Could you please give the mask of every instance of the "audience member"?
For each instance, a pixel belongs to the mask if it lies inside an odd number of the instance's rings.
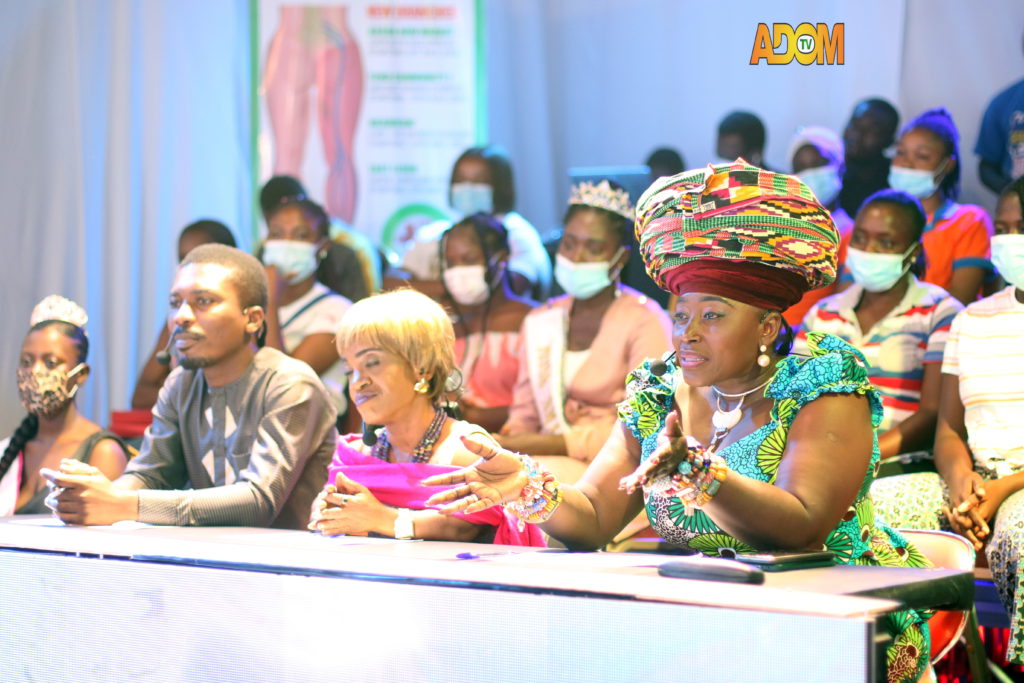
[[[170,295],[169,324],[174,327],[171,337],[180,362],[162,387],[138,457],[130,462],[124,474],[112,482],[99,468],[73,460],[62,460],[59,472],[46,468],[41,472],[55,487],[52,506],[65,523],[99,525],[128,520],[167,525],[232,525],[304,528],[312,502],[325,483],[326,469],[336,445],[335,410],[318,376],[305,364],[271,348],[253,349],[265,324],[267,282],[263,267],[256,258],[230,247],[208,243],[192,250],[179,267]]]
[[[838,256],[838,267],[841,272],[845,259],[845,255],[854,221],[838,204],[845,164],[843,143],[835,132],[823,127],[812,126],[799,129],[790,145],[789,158],[793,173],[811,189],[821,204],[829,210],[840,236]],[[836,283],[827,286],[807,292],[796,305],[784,312],[784,318],[791,327],[798,327],[813,304],[836,291]]]
[[[551,283],[551,263],[535,228],[515,210],[516,196],[511,162],[504,150],[495,146],[470,148],[461,154],[454,164],[450,181],[449,202],[457,220],[479,213],[493,214],[507,229],[510,250],[509,267],[513,291],[541,301],[546,295]],[[443,288],[440,282],[440,261],[438,244],[441,236],[451,225],[451,221],[438,221],[421,227],[408,247],[402,259],[402,266],[411,277],[409,284],[439,301],[443,296]]]
[[[325,254],[317,269],[317,280],[343,296],[355,301],[381,289],[382,283],[381,271],[383,258],[381,253],[367,237],[337,217],[330,217],[328,233],[330,239]],[[281,175],[270,178],[260,191],[260,205],[265,220],[278,204],[299,199],[309,199],[309,195],[299,180],[291,176]],[[362,277],[362,283],[354,282],[352,274],[357,268]]]
[[[879,446],[882,459],[906,452],[931,450],[935,432],[941,365],[952,319],[964,306],[939,286],[919,281],[914,266],[923,263],[921,238],[927,218],[917,199],[896,190],[881,190],[868,198],[858,213],[847,256],[855,284],[844,291],[819,301],[807,314],[797,338],[796,351],[805,352],[808,333],[829,333],[841,338],[860,350],[868,362],[868,378],[882,400],[883,416],[879,428]]]
[[[985,110],[974,152],[979,156],[978,174],[981,180],[991,191],[999,193],[1012,181],[1024,175],[1024,80],[1020,80],[994,96]]]
[[[522,325],[522,354],[509,418],[498,440],[506,448],[539,455],[568,455],[582,463],[591,461],[615,424],[616,406],[624,397],[624,377],[644,358],[661,356],[670,346],[670,323],[664,311],[654,302],[618,282],[618,276],[629,255],[625,246],[627,232],[632,228],[633,208],[624,189],[605,181],[595,184],[584,182],[572,189],[556,260],[555,277],[567,294],[552,300],[528,315]]]
[[[442,235],[442,281],[447,297],[446,302],[453,312],[455,335],[455,358],[464,378],[464,391],[459,400],[465,420],[491,431],[498,431],[507,419],[518,372],[521,341],[520,330],[524,318],[535,305],[530,301],[516,296],[511,290],[508,275],[509,250],[506,230],[492,215],[480,213],[472,215],[456,224]]]
[[[923,280],[941,287],[965,304],[975,301],[986,277],[991,271],[989,260],[989,242],[992,231],[991,221],[986,211],[979,206],[956,203],[960,188],[959,134],[949,112],[942,107],[925,111],[906,126],[901,133],[889,177],[889,186],[918,198],[928,216],[922,240],[925,252],[926,266]]]
[[[722,160],[728,160],[742,158],[753,165],[768,170],[764,158],[764,149],[766,142],[765,126],[759,117],[753,113],[742,111],[734,111],[723,118],[719,124],[716,143],[716,156]]]
[[[675,175],[681,172],[685,169],[685,163],[682,156],[677,150],[667,147],[661,147],[654,150],[648,157],[645,164],[649,167],[651,183],[661,177]]]
[[[18,392],[27,413],[11,437],[0,443],[0,516],[44,513],[48,511],[44,503],[48,490],[38,470],[44,467],[55,468],[64,458],[90,464],[108,477],[117,477],[125,468],[128,449],[118,437],[81,415],[76,408],[75,397],[90,371],[87,361],[89,342],[85,329],[87,313],[74,302],[53,294],[42,300],[32,311],[29,331],[22,344],[17,376]]]
[[[1024,179],[1018,179],[1000,196],[996,218],[996,235],[992,241],[992,259],[1009,285],[1000,292],[969,305],[953,320],[942,366],[938,422],[935,438],[935,461],[939,473],[918,473],[879,479],[871,490],[881,517],[905,528],[950,529],[968,538],[978,551],[984,550],[1004,607],[1011,616],[1010,638],[1006,658],[1012,664],[1024,664],[1024,569],[1019,562],[1024,546],[1024,344],[1018,343],[1024,336]]]
[[[888,178],[891,163],[885,152],[894,144],[899,122],[898,112],[888,101],[877,98],[860,101],[854,108],[843,134],[846,166],[839,201],[841,207],[851,216],[855,215],[866,198],[875,192],[889,187]]]
[[[262,247],[262,255],[268,283],[268,297],[265,309],[266,346],[283,351],[292,357],[305,362],[318,374],[328,391],[339,415],[344,414],[347,404],[345,393],[346,378],[334,344],[334,333],[351,302],[315,279],[316,267],[326,254],[328,239],[326,231],[328,219],[321,207],[308,199],[292,198],[272,206],[267,214],[267,238]]]

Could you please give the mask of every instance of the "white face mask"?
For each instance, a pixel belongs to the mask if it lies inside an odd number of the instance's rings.
[[[465,265],[446,267],[443,275],[445,287],[458,304],[469,306],[479,305],[487,301],[491,290],[486,278],[486,265]]]
[[[478,213],[493,213],[493,189],[489,184],[466,182],[459,182],[452,185],[450,192],[452,208],[463,218]]]
[[[610,271],[613,263],[618,259],[623,250],[621,246],[610,260],[597,262],[586,262],[576,263],[561,254],[557,254],[554,273],[556,281],[569,296],[583,300],[591,298],[611,284],[613,278]]]
[[[934,170],[922,170],[895,166],[891,166],[888,178],[889,185],[893,189],[904,192],[918,199],[924,199],[935,193],[939,186],[939,176],[947,165],[946,160]]]
[[[1024,235],[1018,234],[995,235],[991,239],[991,259],[996,268],[1005,281],[1020,289],[1024,289]]]
[[[907,257],[918,244],[914,243],[903,254],[891,254],[873,253],[850,247],[847,252],[846,262],[856,283],[862,286],[867,292],[881,292],[891,289],[903,276],[910,269],[910,263],[903,263]]]
[[[795,175],[810,188],[820,203],[824,206],[828,206],[838,197],[842,187],[842,180],[837,166],[827,165],[802,171]]]
[[[314,274],[318,266],[317,245],[309,242],[293,240],[267,240],[264,245],[263,254],[263,264],[270,266],[275,266],[282,276],[286,278],[289,284],[295,284],[308,278]]]

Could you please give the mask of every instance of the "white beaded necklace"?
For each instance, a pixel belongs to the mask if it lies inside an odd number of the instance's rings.
[[[735,394],[730,394],[723,392],[713,385],[711,387],[716,396],[716,409],[712,416],[712,423],[715,429],[715,433],[713,437],[713,444],[717,445],[728,432],[739,423],[742,418],[742,407],[747,396],[767,386],[773,380],[770,378],[761,384],[747,391]],[[723,410],[722,403],[723,398],[740,400],[732,410]]]

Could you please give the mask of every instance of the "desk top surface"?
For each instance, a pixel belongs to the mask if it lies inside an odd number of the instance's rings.
[[[411,541],[358,537],[325,537],[309,532],[237,527],[163,527],[124,522],[108,527],[69,527],[45,515],[0,519],[0,548],[38,551],[284,573],[331,575],[343,578],[399,580],[441,585],[519,589],[613,598],[622,598],[738,609],[775,611],[845,618],[862,618],[893,610],[900,604],[889,599],[903,587],[964,583],[971,573],[941,569],[900,569],[840,566],[767,574],[763,586],[661,577],[657,573],[658,564],[678,558],[667,555],[636,553],[571,553],[550,549],[429,541]]]

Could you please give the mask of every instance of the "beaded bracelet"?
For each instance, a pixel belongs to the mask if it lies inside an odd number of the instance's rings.
[[[528,479],[518,498],[505,504],[505,509],[518,518],[520,532],[525,531],[525,523],[542,523],[548,521],[562,501],[563,497],[559,482],[548,470],[526,455],[516,453],[525,468]]]
[[[694,509],[698,509],[707,504],[718,492],[728,473],[729,469],[724,459],[712,452],[701,449],[691,449],[687,458],[680,462],[676,472],[670,478],[671,483],[659,493],[666,497],[676,497],[685,505],[687,515],[692,515]]]

